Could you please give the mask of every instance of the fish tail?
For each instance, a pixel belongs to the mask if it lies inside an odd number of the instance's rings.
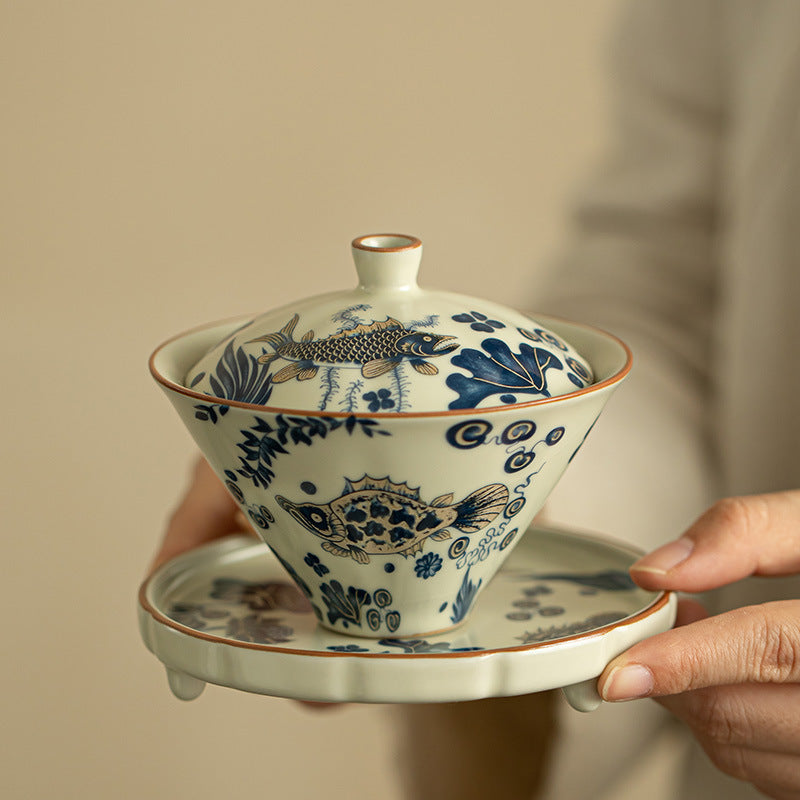
[[[281,345],[294,342],[293,335],[294,331],[299,320],[299,315],[295,314],[283,328],[276,332],[267,334],[249,341],[248,343],[265,342],[276,348]]]
[[[451,524],[462,532],[471,533],[481,529],[490,523],[497,515],[503,511],[508,501],[508,488],[501,484],[491,484],[483,487],[472,493],[456,506],[457,519]]]

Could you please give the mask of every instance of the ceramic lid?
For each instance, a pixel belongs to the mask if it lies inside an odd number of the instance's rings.
[[[217,344],[187,373],[185,386],[215,398],[287,410],[353,413],[423,413],[510,406],[562,395],[585,388],[594,379],[589,364],[573,347],[526,315],[495,303],[451,293],[421,289],[416,283],[422,252],[421,240],[407,235],[383,234],[358,237],[351,248],[359,280],[356,289],[316,296],[261,314]]]

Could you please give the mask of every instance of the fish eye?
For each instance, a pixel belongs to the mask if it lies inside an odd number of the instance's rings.
[[[314,526],[315,528],[325,530],[327,529],[326,516],[319,509],[312,507],[306,507],[301,509],[301,513],[308,523]]]
[[[427,335],[423,337],[424,342],[425,341],[432,341],[432,337],[428,335]]]

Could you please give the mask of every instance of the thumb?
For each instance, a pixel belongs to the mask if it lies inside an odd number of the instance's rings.
[[[610,701],[671,695],[706,687],[747,683],[784,683],[800,681],[800,601],[788,600],[741,608],[717,616],[709,617],[673,629],[640,642],[612,661],[603,672],[598,684],[601,697]]]

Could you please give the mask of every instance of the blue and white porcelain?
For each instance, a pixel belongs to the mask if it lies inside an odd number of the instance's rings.
[[[310,602],[321,625],[351,635],[380,638],[426,635],[460,625],[585,439],[608,398],[630,369],[630,351],[616,337],[581,325],[525,315],[483,300],[418,288],[415,280],[422,249],[419,239],[397,235],[373,235],[352,242],[359,282],[355,289],[319,296],[249,319],[213,324],[176,337],[155,350],[150,367],[215,472]]]
[[[139,597],[139,624],[145,644],[165,665],[172,690],[180,699],[196,699],[208,682],[250,692],[314,701],[402,703],[461,701],[563,688],[571,705],[586,712],[600,704],[595,681],[611,659],[642,639],[668,629],[674,623],[677,598],[673,593],[649,592],[633,584],[627,570],[640,554],[626,545],[565,530],[531,528],[502,567],[463,626],[436,636],[365,638],[334,633],[318,625],[306,599],[290,582],[279,562],[267,548],[246,535],[229,537],[173,559],[143,583]]]

